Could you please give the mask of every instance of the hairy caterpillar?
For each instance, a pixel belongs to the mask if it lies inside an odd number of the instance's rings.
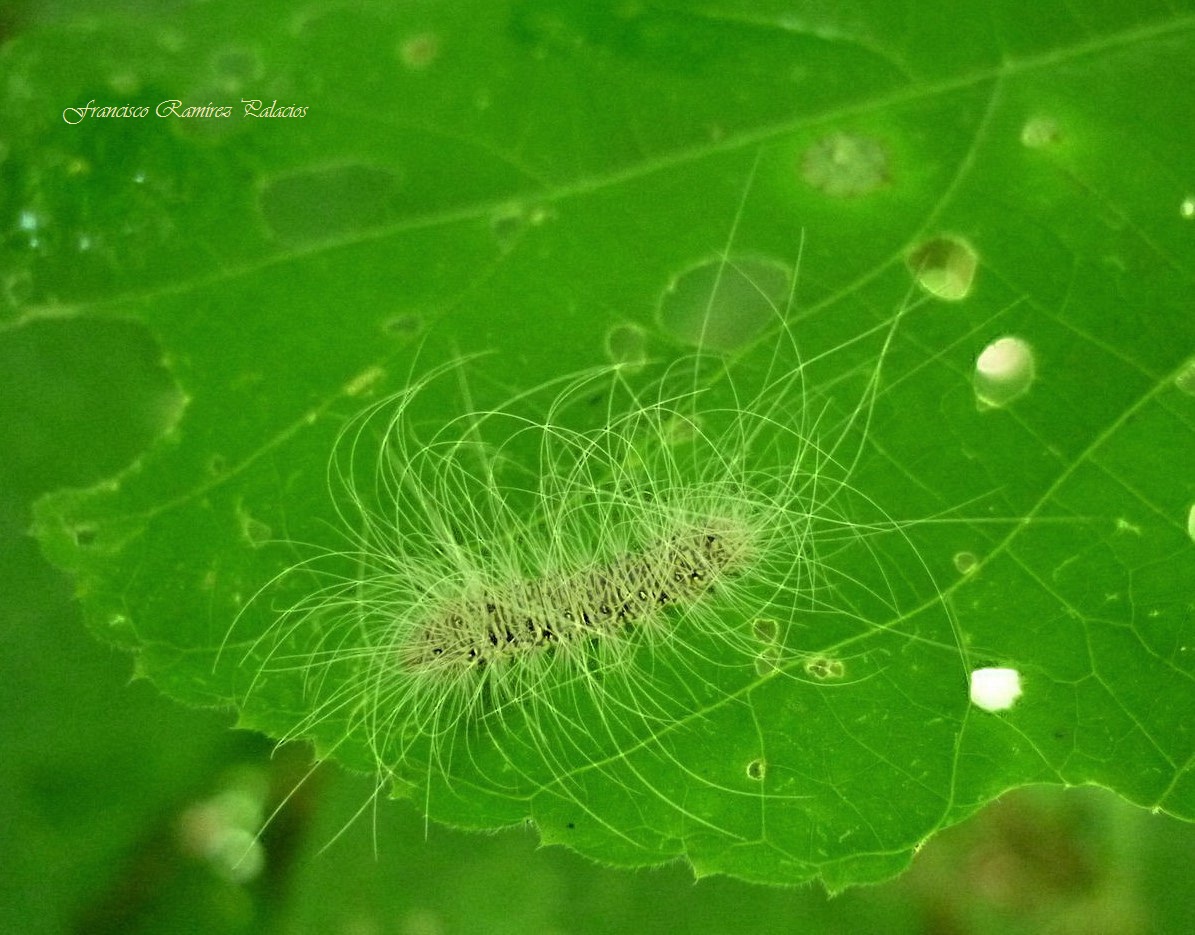
[[[916,644],[959,662],[957,636],[904,522],[893,519],[853,482],[887,357],[908,301],[845,341],[807,356],[798,345],[792,297],[795,269],[728,250],[681,273],[669,291],[702,297],[698,315],[671,333],[695,347],[661,363],[642,358],[595,367],[513,394],[474,381],[474,358],[452,358],[359,414],[342,433],[328,472],[347,545],[319,552],[286,572],[307,590],[243,651],[250,697],[280,682],[294,687],[291,737],[308,737],[422,801],[427,814],[458,824],[487,826],[534,817],[547,839],[605,838],[605,852],[632,861],[659,850],[658,840],[695,827],[733,841],[758,836],[759,809],[731,814],[689,804],[709,795],[799,808],[809,795],[762,726],[744,733],[760,708],[778,684],[822,692],[873,678],[898,648]],[[603,817],[610,798],[636,788],[665,809],[664,831],[630,830]],[[703,760],[706,734],[743,753],[724,763]],[[495,397],[479,405],[478,388]]]

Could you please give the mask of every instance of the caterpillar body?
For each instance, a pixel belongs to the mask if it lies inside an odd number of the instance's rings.
[[[552,649],[557,645],[599,638],[621,638],[634,626],[658,626],[664,610],[674,604],[684,606],[710,593],[720,579],[746,560],[749,546],[745,531],[734,531],[713,518],[704,525],[650,545],[638,554],[630,554],[563,579],[516,580],[489,590],[466,595],[432,615],[425,626],[417,627],[400,650],[400,663],[410,672],[432,672],[517,663],[524,653]]]

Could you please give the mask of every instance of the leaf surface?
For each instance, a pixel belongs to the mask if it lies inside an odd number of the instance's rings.
[[[369,8],[296,14],[290,5],[211,3],[182,8],[169,22],[105,12],[83,25],[41,26],[4,47],[4,314],[14,328],[42,315],[135,318],[155,337],[187,405],[135,467],[105,485],[49,495],[37,507],[37,532],[49,557],[75,573],[89,625],[100,638],[136,652],[139,669],[170,695],[194,705],[243,704],[243,723],[284,737],[305,717],[301,668],[245,697],[253,656],[221,652],[233,624],[246,647],[300,594],[253,595],[313,546],[335,547],[337,521],[325,470],[338,433],[361,408],[440,363],[482,351],[469,383],[499,397],[605,361],[614,328],[641,327],[648,356],[666,362],[688,350],[659,324],[657,304],[677,275],[726,252],[799,266],[794,324],[815,398],[849,414],[882,357],[881,383],[849,483],[907,533],[878,564],[900,611],[854,642],[836,630],[808,632],[787,678],[711,684],[689,719],[599,761],[540,754],[540,780],[495,795],[460,762],[441,776],[400,776],[440,821],[480,828],[534,819],[543,837],[610,863],[647,864],[685,855],[698,871],[783,883],[820,875],[832,888],[893,875],[927,837],[1013,787],[1034,781],[1107,785],[1133,801],[1189,819],[1195,814],[1192,683],[1195,324],[1189,301],[1195,246],[1188,129],[1178,118],[1194,76],[1195,19],[1180,5],[963,4],[941,9],[877,3],[809,12],[778,4],[588,4],[529,0],[392,14]],[[965,299],[915,302],[886,349],[869,339],[910,297],[909,261],[936,243],[979,259]],[[1035,377],[1026,393],[998,408],[977,402],[974,368],[985,347],[1009,335],[1031,347]],[[968,674],[986,665],[1017,668],[1025,694],[1008,712],[985,712],[968,702]],[[327,717],[310,734],[335,759],[367,766],[369,745]],[[146,118],[62,117],[90,101],[150,107]],[[156,116],[159,103],[229,104],[228,118]],[[242,98],[306,109],[304,117],[244,117]],[[445,384],[429,398],[447,421],[463,408],[460,389]],[[827,681],[805,665],[825,655],[839,659],[846,677]],[[766,369],[775,342],[761,341],[735,365]]]

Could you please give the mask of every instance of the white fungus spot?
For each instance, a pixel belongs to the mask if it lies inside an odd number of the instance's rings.
[[[1038,149],[1047,147],[1057,143],[1061,138],[1060,128],[1054,117],[1038,116],[1030,119],[1023,125],[1020,138],[1023,145],[1032,149]]]
[[[998,667],[986,667],[972,671],[970,679],[970,699],[973,704],[986,711],[1008,710],[1022,694],[1020,675],[1017,669]]]
[[[977,356],[973,384],[977,400],[981,408],[1006,406],[1028,390],[1035,377],[1034,355],[1028,343],[1018,337],[1004,336],[991,343]]]
[[[911,251],[906,260],[907,265],[919,287],[933,296],[950,301],[958,301],[967,297],[972,289],[979,262],[976,250],[962,238],[951,236],[939,236],[924,242]]]
[[[1187,524],[1187,532],[1189,537],[1195,542],[1195,504],[1192,504],[1188,511]]]
[[[1182,201],[1180,205],[1180,215],[1185,220],[1191,220],[1195,219],[1195,196],[1187,196]]]

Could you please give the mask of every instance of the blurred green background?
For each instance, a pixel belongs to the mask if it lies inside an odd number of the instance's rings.
[[[559,848],[536,848],[534,833],[517,829],[484,837],[424,826],[411,804],[376,798],[372,780],[330,767],[313,768],[303,747],[276,749],[257,735],[231,730],[231,713],[183,709],[132,675],[131,658],[92,639],[83,626],[69,581],[45,561],[27,531],[35,498],[54,489],[95,484],[129,464],[173,423],[183,403],[149,331],[131,321],[41,313],[0,330],[0,726],[3,731],[0,792],[0,932],[160,933],[289,932],[301,933],[686,932],[1166,933],[1195,931],[1195,830],[1176,821],[1135,808],[1102,790],[1037,787],[1015,791],[963,824],[932,838],[905,877],[829,899],[819,888],[770,889],[712,877],[695,883],[683,865],[636,872],[607,871]],[[109,5],[65,2],[0,6],[0,43],[28,37],[44,55],[86,49],[89,17],[109,14]],[[6,241],[3,283],[7,308],[20,313],[34,297],[15,242],[32,251],[19,205],[32,184],[9,156],[9,139],[36,131],[0,117],[0,205]],[[201,153],[193,175],[155,201],[87,207],[88,211],[131,210],[130,242],[148,255],[173,242],[160,209],[171,198],[194,198],[216,168],[227,182],[248,170]],[[155,269],[105,271],[83,265],[60,274],[61,295],[77,299],[94,282],[116,294],[140,275],[155,281]],[[169,11],[197,5],[180,3],[149,10],[126,4],[130,22],[169,34]],[[341,224],[334,199],[321,217],[273,218],[275,225],[300,231],[293,248],[302,251],[302,223]],[[256,250],[260,232],[231,228],[212,253]],[[399,50],[413,69],[438,53],[434,45],[416,42]],[[520,4],[527,29],[538,28],[551,4]],[[341,57],[307,63],[331,86]],[[7,100],[21,99],[20,74],[5,71]],[[576,40],[564,31],[540,36],[550,49]],[[187,148],[172,136],[156,158],[172,158]],[[892,15],[907,25],[920,14],[914,3]],[[843,19],[871,15],[865,6],[850,7]],[[369,204],[354,204],[343,215],[357,219]],[[190,219],[219,225],[195,207]],[[1095,21],[1111,7],[1091,3]],[[293,203],[280,193],[274,211]],[[825,6],[813,18],[829,21]]]

